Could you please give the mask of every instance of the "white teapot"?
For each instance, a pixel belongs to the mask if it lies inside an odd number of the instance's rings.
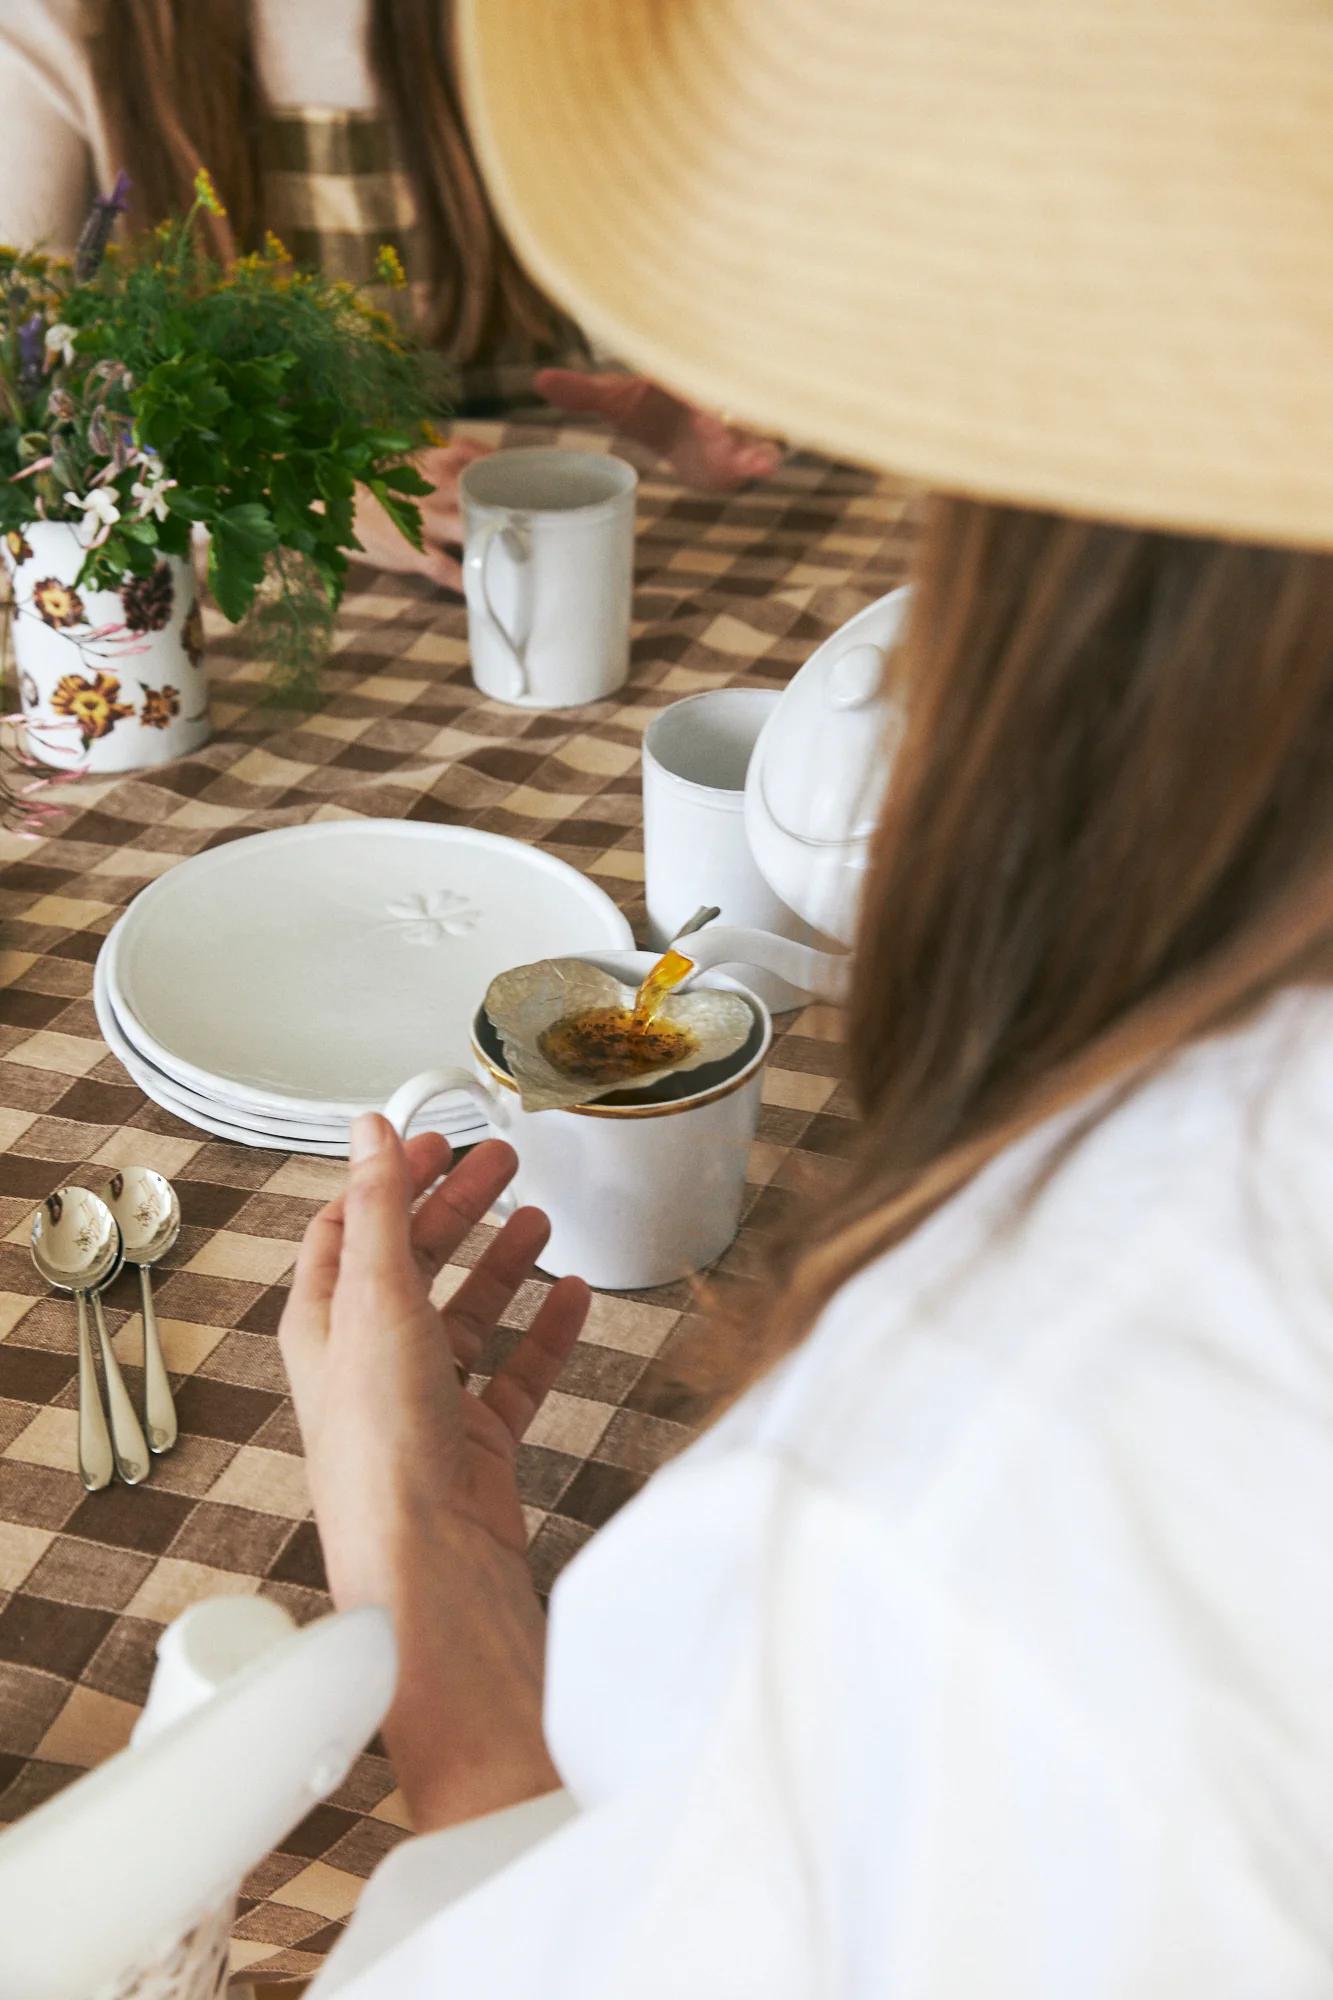
[[[818,648],[790,682],[758,738],[746,777],[745,825],[754,860],[776,894],[807,923],[836,944],[851,944],[873,835],[886,790],[897,736],[898,708],[884,669],[905,623],[908,589],[891,591],[851,619]],[[736,962],[760,967],[821,998],[842,999],[850,963],[846,954],[823,952],[768,933],[718,924],[696,931],[684,947],[699,969]]]

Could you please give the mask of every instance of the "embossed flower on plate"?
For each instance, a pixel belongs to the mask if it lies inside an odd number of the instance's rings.
[[[466,897],[454,891],[442,889],[396,899],[387,906],[389,916],[400,929],[400,935],[405,943],[428,945],[444,942],[448,938],[466,935],[476,928],[482,917],[482,911]]]

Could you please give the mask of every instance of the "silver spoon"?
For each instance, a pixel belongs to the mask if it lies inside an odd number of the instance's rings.
[[[674,935],[670,941],[673,945],[714,921],[721,913],[720,906],[701,906]]]
[[[78,1315],[79,1409],[78,1454],[80,1475],[86,1490],[97,1491],[109,1485],[114,1471],[113,1449],[98,1388],[89,1332],[86,1299],[93,1287],[109,1281],[121,1264],[121,1246],[118,1228],[107,1206],[85,1190],[71,1187],[58,1190],[48,1197],[33,1219],[30,1254],[41,1277],[55,1289],[75,1293]]]
[[[117,1277],[123,1264],[123,1244],[117,1224],[117,1239],[121,1247],[121,1254],[113,1271],[89,1292],[93,1317],[99,1339],[109,1418],[117,1474],[126,1485],[134,1485],[146,1478],[150,1469],[150,1460],[144,1434],[112,1346],[104,1315],[100,1293]]]
[[[145,1413],[149,1446],[154,1453],[166,1452],[176,1443],[178,1432],[177,1418],[158,1332],[149,1269],[173,1247],[181,1227],[181,1211],[175,1190],[165,1177],[148,1168],[134,1166],[117,1171],[100,1193],[120,1228],[126,1261],[138,1265],[144,1337]]]

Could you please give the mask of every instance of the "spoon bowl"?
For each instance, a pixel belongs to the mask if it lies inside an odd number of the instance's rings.
[[[174,1246],[181,1228],[181,1212],[178,1197],[170,1182],[162,1175],[146,1167],[133,1166],[118,1170],[100,1191],[100,1196],[118,1224],[123,1241],[125,1261],[141,1266],[154,1264]]]
[[[54,1289],[72,1293],[85,1293],[104,1288],[116,1275],[123,1260],[121,1235],[110,1206],[89,1190],[73,1186],[58,1189],[45,1199],[34,1218],[31,1235],[31,1255],[38,1272]]]

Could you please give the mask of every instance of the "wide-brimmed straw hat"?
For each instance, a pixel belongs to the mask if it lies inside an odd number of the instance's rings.
[[[1333,545],[1333,0],[463,0],[462,59],[471,120],[502,219],[531,272],[612,351],[694,399],[794,440],[955,490],[1121,520],[1286,543]]]

